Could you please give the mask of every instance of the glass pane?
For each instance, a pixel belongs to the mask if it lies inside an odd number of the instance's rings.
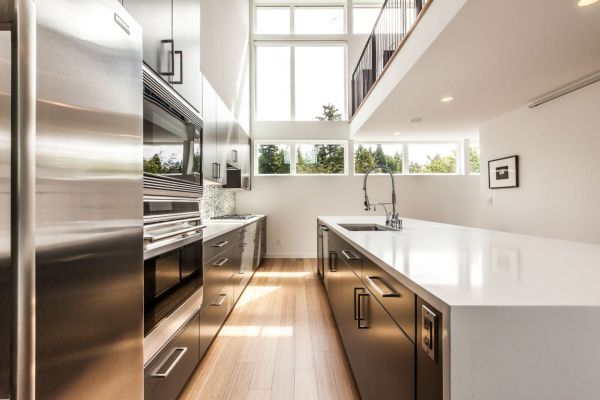
[[[183,147],[181,144],[177,145],[159,144],[145,144],[143,148],[143,166],[144,172],[159,174],[170,174],[181,175],[183,171],[182,167],[183,151]]]
[[[457,145],[454,143],[429,143],[427,144],[409,144],[409,172],[412,174],[436,174],[457,173]]]
[[[270,144],[266,145],[260,145],[258,149],[258,174],[290,174],[290,156],[291,154],[290,145],[284,144],[276,145],[278,144]]]
[[[294,34],[344,34],[344,7],[295,7],[294,12]]]
[[[314,46],[310,47],[295,47],[295,120],[313,120],[317,119],[338,120],[344,119],[345,113],[344,79],[345,63],[345,48],[341,46]]]
[[[296,174],[344,174],[344,146],[337,144],[301,144],[297,146]]]
[[[469,141],[469,173],[475,174],[480,173],[480,146],[479,142]]]
[[[358,34],[370,34],[372,31],[376,20],[381,10],[381,7],[355,7],[353,10],[353,33]]]
[[[403,145],[394,143],[386,144],[370,144],[358,143],[355,152],[355,174],[364,174],[366,173],[377,165],[385,165],[394,173],[403,173]],[[375,173],[379,173],[382,171],[375,171]]]
[[[291,116],[290,111],[290,47],[267,47],[265,46],[256,48],[256,116],[258,120],[289,120]]]
[[[289,7],[256,7],[256,33],[261,34],[290,34],[290,11]]]

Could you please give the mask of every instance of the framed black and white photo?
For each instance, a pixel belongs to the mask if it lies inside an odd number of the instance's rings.
[[[503,188],[514,188],[519,186],[518,173],[518,156],[507,157],[488,161],[489,189]]]

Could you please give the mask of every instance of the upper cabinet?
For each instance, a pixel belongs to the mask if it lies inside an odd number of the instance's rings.
[[[159,74],[202,115],[202,74],[200,68],[200,0],[123,0],[123,5],[143,28],[143,43],[144,61]]]

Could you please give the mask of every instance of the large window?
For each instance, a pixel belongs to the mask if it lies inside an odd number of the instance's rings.
[[[296,174],[345,174],[345,157],[344,146],[340,144],[297,144]]]
[[[370,34],[374,27],[376,21],[381,11],[381,5],[374,5],[376,6],[368,5],[360,5],[356,6],[356,4],[353,9],[353,21],[352,25],[354,34]]]
[[[457,165],[457,159],[458,143],[408,143],[409,171],[410,174],[455,174],[458,172]]]
[[[337,109],[341,119],[345,119],[345,56],[346,50],[343,44],[332,44],[310,45],[303,42],[271,43],[256,42],[256,91],[255,114],[257,120],[270,121],[284,120],[313,121],[319,117],[323,117],[324,106],[332,105]]]
[[[288,34],[291,32],[290,7],[256,7],[256,17],[255,32],[258,34]]]
[[[255,34],[297,34],[312,35],[345,34],[345,14],[343,6],[257,6],[255,17]]]
[[[262,144],[257,147],[257,160],[258,174],[265,175],[271,175],[290,174],[291,170],[291,148],[289,144]]]
[[[480,147],[479,142],[473,141],[469,141],[468,145],[469,165],[469,173],[474,174],[480,174]]]
[[[255,173],[259,175],[342,175],[347,173],[346,166],[346,154],[347,142],[327,142],[319,143],[302,141],[298,142],[267,142],[261,141],[255,143],[257,163]]]
[[[355,153],[354,157],[355,163],[355,174],[364,174],[376,166],[383,165],[387,166],[392,172],[399,174],[403,172],[403,144],[395,143],[380,144],[364,143],[357,143],[355,146]],[[373,171],[376,173],[382,171]]]
[[[256,46],[256,117],[260,120],[290,120],[291,116],[291,46]]]

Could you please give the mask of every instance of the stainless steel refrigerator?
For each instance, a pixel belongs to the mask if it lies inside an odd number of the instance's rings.
[[[116,0],[0,0],[0,398],[23,399],[141,399],[143,395],[142,129],[142,30]]]

